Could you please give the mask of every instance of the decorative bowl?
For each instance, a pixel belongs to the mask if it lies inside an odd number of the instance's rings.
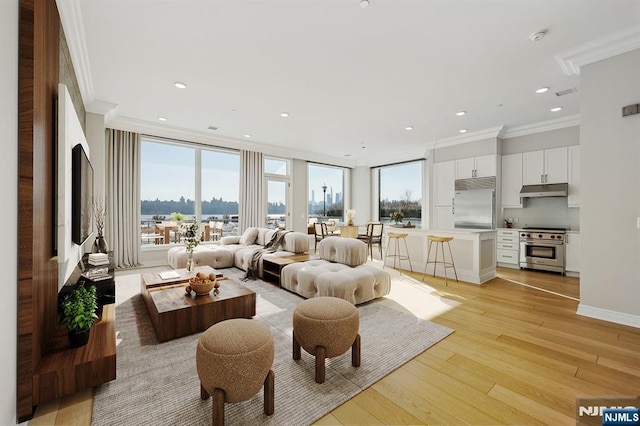
[[[197,278],[191,278],[189,281],[189,287],[186,289],[193,291],[198,295],[205,295],[209,294],[212,289],[213,289],[216,282],[208,279],[201,280]]]

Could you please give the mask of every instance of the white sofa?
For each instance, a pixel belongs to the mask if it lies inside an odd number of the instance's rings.
[[[342,298],[356,305],[384,296],[390,292],[391,278],[388,272],[380,268],[365,264],[367,260],[367,245],[363,242],[356,239],[337,237],[327,237],[318,243],[318,253],[321,259],[287,265],[281,271],[281,286],[306,298],[325,296],[330,296]]]
[[[194,249],[193,258],[196,266],[205,265],[220,269],[235,266],[246,271],[250,257],[257,249],[261,249],[270,242],[276,230],[264,228],[246,228],[242,236],[227,236],[222,238],[219,245],[199,245]],[[309,248],[309,240],[306,234],[299,232],[287,232],[284,236],[282,243],[274,253],[265,253],[262,258],[285,256],[307,252]],[[187,259],[187,254],[184,246],[170,248],[168,255],[168,263],[174,268],[185,268]],[[262,262],[258,262],[258,276],[262,278]]]

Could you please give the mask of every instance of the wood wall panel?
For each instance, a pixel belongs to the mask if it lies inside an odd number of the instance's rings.
[[[18,417],[21,422],[32,416],[34,403],[33,377],[47,342],[53,335],[57,322],[57,260],[54,256],[52,227],[55,228],[55,152],[56,136],[54,123],[59,75],[59,40],[60,22],[55,0],[20,0],[19,58],[19,192],[18,210],[19,214],[18,255],[19,272],[18,277],[18,382],[17,387]]]

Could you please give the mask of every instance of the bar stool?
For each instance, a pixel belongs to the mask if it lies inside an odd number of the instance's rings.
[[[431,235],[427,236],[429,241],[427,257],[427,261],[425,265],[425,268],[422,279],[423,281],[426,274],[428,264],[433,263],[434,265],[434,271],[433,275],[435,278],[436,268],[438,263],[443,264],[444,270],[445,280],[445,284],[448,285],[447,276],[446,272],[447,268],[453,268],[456,280],[458,281],[457,273],[454,262],[449,242],[454,239],[451,237],[441,237]],[[444,247],[444,243],[447,243],[450,255],[451,262],[447,262],[445,258]],[[434,242],[436,243],[435,259],[432,261],[429,260],[430,256],[431,247]],[[438,244],[442,249],[442,261],[437,261],[438,255]]]
[[[387,235],[389,239],[388,243],[387,250],[383,263],[383,269],[386,262],[387,257],[393,257],[394,261],[393,268],[396,269],[396,260],[402,261],[403,260],[408,260],[410,267],[412,273],[413,271],[406,241],[407,233],[400,233],[388,232]],[[399,242],[401,238],[404,242],[406,255],[401,255],[399,248],[400,247]],[[395,241],[395,247],[394,254],[389,254],[392,239],[396,240]]]

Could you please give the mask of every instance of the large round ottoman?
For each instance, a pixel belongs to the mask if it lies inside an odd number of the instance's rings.
[[[213,396],[212,416],[214,425],[224,425],[224,403],[240,402],[252,398],[264,385],[264,414],[271,415],[274,411],[274,374],[271,369],[274,358],[274,345],[272,335],[268,327],[256,321],[247,319],[231,319],[217,323],[204,332],[199,339],[196,352],[196,366],[201,385],[201,398],[205,400]]]
[[[317,383],[323,383],[325,379],[325,358],[331,358],[346,353],[350,347],[352,351],[352,364],[355,368],[360,366],[360,352],[359,315],[354,305],[342,299],[334,297],[318,297],[303,301],[294,309],[293,318],[293,359],[297,360],[301,358],[301,347],[310,354],[315,356],[315,379]]]

